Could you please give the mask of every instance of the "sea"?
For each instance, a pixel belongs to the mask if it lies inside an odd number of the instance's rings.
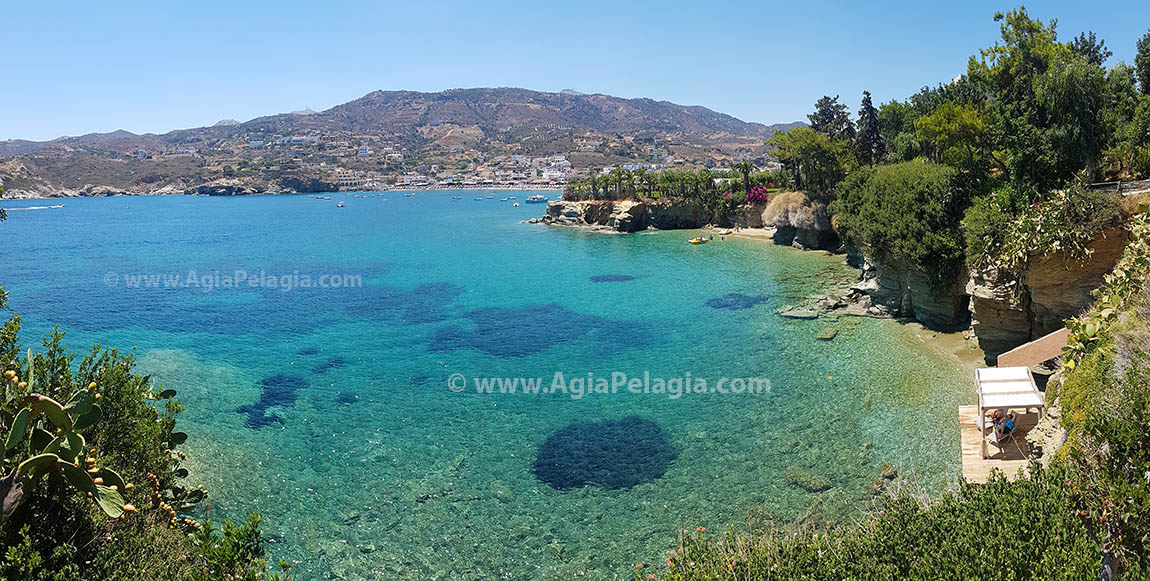
[[[529,224],[546,206],[523,203],[532,192],[470,190],[221,197],[164,196],[67,199],[61,208],[15,211],[0,226],[0,280],[23,323],[23,341],[34,348],[55,326],[67,331],[66,344],[81,356],[94,343],[135,352],[138,370],[178,393],[189,483],[210,490],[206,514],[216,523],[260,513],[270,558],[293,562],[296,579],[509,579],[632,578],[635,564],[660,562],[683,530],[704,527],[712,533],[774,530],[794,524],[831,527],[874,507],[873,494],[884,461],[927,490],[944,489],[958,480],[960,457],[956,407],[974,397],[967,362],[952,349],[939,348],[934,334],[905,322],[855,317],[789,319],[777,310],[858,278],[841,256],[797,250],[756,239],[718,236],[707,244],[687,244],[700,230],[613,234]],[[30,199],[0,203],[8,209],[45,205]]]

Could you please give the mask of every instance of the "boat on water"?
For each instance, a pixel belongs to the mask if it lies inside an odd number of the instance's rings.
[[[342,202],[337,203],[337,207],[341,208],[346,206],[345,205],[344,202],[340,201]]]
[[[64,208],[63,204],[57,204],[59,205],[41,206],[36,206],[13,208],[0,208],[6,211],[40,210],[53,209]]]
[[[514,202],[516,203],[513,203],[513,207],[519,207],[519,203],[518,202]]]
[[[535,194],[528,197],[525,201],[527,203],[546,203],[550,200],[547,197],[539,194]]]
[[[733,234],[732,233],[732,231],[728,229],[726,229],[718,232],[719,234],[724,236]]]
[[[481,201],[485,199],[481,197],[477,197],[473,199],[476,201]]]
[[[689,239],[688,242],[695,245],[707,243],[709,240],[706,238],[698,237],[694,237],[696,238]]]
[[[463,198],[460,196],[453,196],[452,199],[455,200],[460,200]]]
[[[494,199],[497,197],[493,194],[487,196],[487,199]]]
[[[515,200],[518,198],[515,196],[509,196],[505,199],[511,200]]]

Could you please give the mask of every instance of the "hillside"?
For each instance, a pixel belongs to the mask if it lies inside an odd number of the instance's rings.
[[[700,106],[685,106],[649,99],[626,99],[599,94],[547,93],[514,88],[475,88],[426,93],[407,91],[377,91],[321,112],[304,111],[262,117],[241,123],[228,120],[212,126],[141,135],[121,130],[39,142],[16,140],[0,142],[0,178],[11,195],[33,196],[168,192],[224,183],[233,192],[294,190],[284,185],[284,176],[347,186],[430,185],[437,182],[460,185],[563,185],[568,176],[592,168],[622,164],[727,166],[733,160],[750,159],[765,163],[769,153],[765,140],[776,131],[790,129],[798,123],[771,125],[747,122]]]

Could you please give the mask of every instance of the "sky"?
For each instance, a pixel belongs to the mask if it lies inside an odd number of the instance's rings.
[[[750,121],[769,123],[803,120],[821,95],[838,95],[855,111],[865,89],[879,102],[905,98],[925,85],[947,81],[964,71],[969,57],[998,39],[993,13],[1018,7],[1004,2],[916,0],[895,2],[761,1],[736,2],[585,0],[529,2],[481,1],[320,1],[202,0],[195,2],[136,1],[0,0],[0,75],[0,140],[16,138],[40,140],[123,129],[137,133],[166,131],[304,109],[323,110],[378,89],[432,91],[464,87],[520,87],[548,92],[566,89],[703,106]],[[1136,40],[1150,28],[1150,1],[1089,2],[1064,0],[1026,3],[1031,16],[1058,20],[1059,37],[1065,41],[1085,30],[1094,30],[1114,53],[1110,62],[1133,62]]]

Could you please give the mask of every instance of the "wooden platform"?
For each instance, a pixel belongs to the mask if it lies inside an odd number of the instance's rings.
[[[1067,345],[1070,332],[1066,327],[1040,338],[1017,347],[998,356],[997,361],[997,367],[1011,367],[1015,366],[1030,367],[1062,355],[1062,348]]]
[[[991,457],[985,459],[981,458],[981,439],[989,434],[989,430],[981,430],[978,424],[977,404],[958,407],[961,442],[963,477],[970,483],[985,483],[992,469],[998,468],[1009,479],[1015,478],[1019,470],[1028,464],[1025,436],[1036,424],[1039,419],[1039,413],[1017,413],[1015,442],[1009,442],[1004,450],[992,445],[988,447]]]

